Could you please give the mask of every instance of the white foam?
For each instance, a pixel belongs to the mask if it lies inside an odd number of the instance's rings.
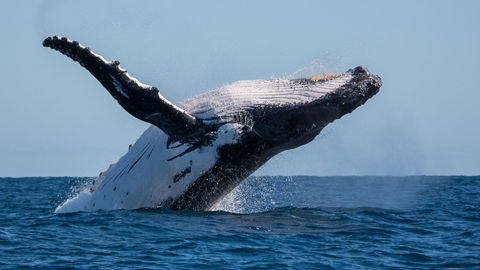
[[[90,193],[88,188],[85,188],[84,190],[79,193],[74,197],[69,199],[60,205],[56,208],[55,213],[66,213],[83,211],[87,211],[88,202],[92,199],[92,194]]]

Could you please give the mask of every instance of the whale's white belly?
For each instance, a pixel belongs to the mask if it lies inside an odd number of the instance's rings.
[[[157,206],[167,200],[176,198],[184,193],[190,185],[204,173],[213,167],[217,161],[218,157],[217,149],[223,145],[235,143],[239,138],[242,126],[238,124],[225,124],[217,131],[217,137],[209,145],[196,148],[189,152],[184,152],[191,146],[186,144],[177,146],[173,145],[167,148],[168,136],[155,126],[149,127],[125,155],[97,178],[92,191],[85,190],[72,199],[68,200],[57,208],[56,212],[84,211],[101,209],[105,210],[118,209],[131,209]]]

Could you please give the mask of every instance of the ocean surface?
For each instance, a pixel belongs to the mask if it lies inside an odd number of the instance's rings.
[[[223,269],[480,269],[480,177],[443,176],[387,177],[320,177],[298,176],[294,177],[251,177],[245,181],[210,211],[175,211],[164,209],[149,209],[82,212],[63,214],[54,214],[57,206],[83,189],[93,179],[87,178],[0,178],[0,268],[72,268]]]

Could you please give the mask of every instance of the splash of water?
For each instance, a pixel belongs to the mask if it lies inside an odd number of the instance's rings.
[[[339,72],[339,68],[338,64],[340,63],[340,59],[334,59],[334,56],[328,52],[323,55],[312,60],[310,64],[301,67],[292,73],[285,75],[285,78],[290,79],[298,78],[311,77],[320,74],[337,73]]]
[[[247,179],[221,200],[216,203],[210,210],[215,211],[222,211],[241,214],[263,212],[271,210],[278,207],[295,206],[295,202],[291,200],[295,197],[295,193],[298,193],[297,183],[290,177],[284,177],[281,181],[277,181],[275,177],[261,176],[255,176]]]
[[[93,178],[89,178],[85,181],[77,182],[70,187],[68,196],[66,200],[55,208],[55,213],[63,213],[74,212],[85,211],[84,207],[87,203],[91,196],[90,190],[93,186]]]

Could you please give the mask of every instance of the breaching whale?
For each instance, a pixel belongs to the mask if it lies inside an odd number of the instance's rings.
[[[139,119],[152,124],[135,143],[124,156],[99,175],[90,189],[67,201],[57,208],[57,212],[121,209],[132,209],[157,206],[175,209],[207,210],[253,172],[278,153],[301,146],[313,140],[327,124],[351,112],[377,93],[382,83],[380,77],[373,75],[361,65],[342,74],[324,74],[307,78],[295,79],[249,80],[235,82],[192,98],[177,106],[165,99],[155,87],[141,83],[121,68],[119,61],[108,61],[75,41],[55,36],[44,39],[43,45],[59,51],[82,65],[99,81],[127,112]]]

